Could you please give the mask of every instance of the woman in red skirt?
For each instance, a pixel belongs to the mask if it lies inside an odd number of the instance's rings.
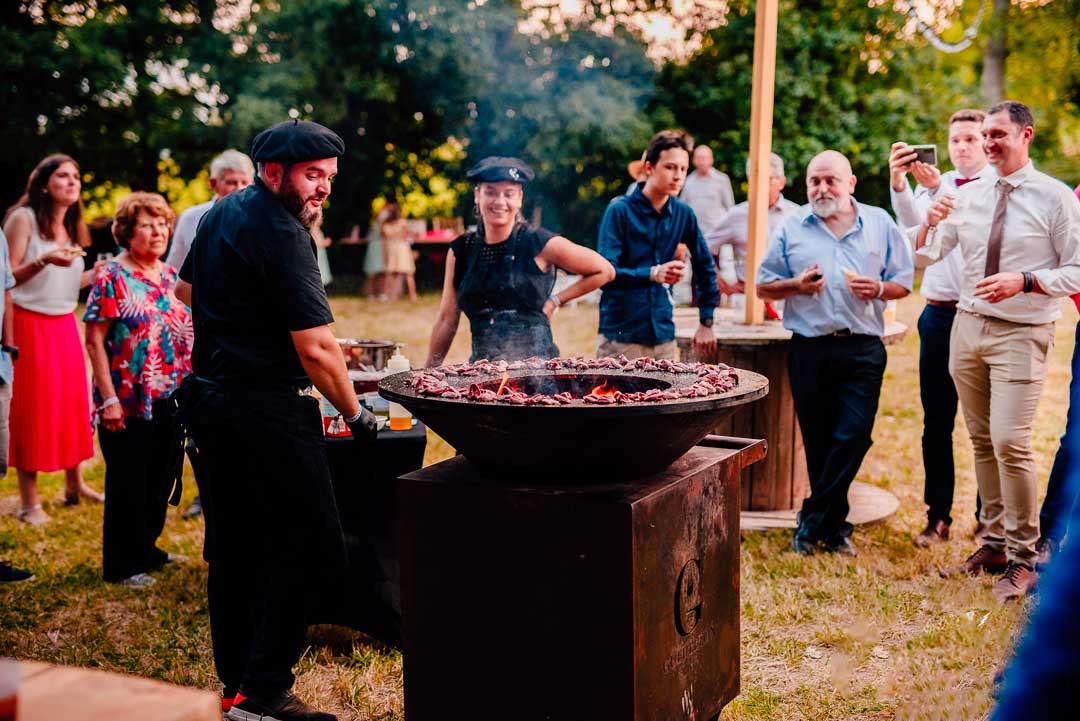
[[[89,285],[95,271],[84,271],[84,247],[89,246],[89,234],[82,217],[80,168],[72,158],[59,154],[45,157],[31,173],[25,194],[7,213],[3,223],[16,285],[11,291],[14,314],[14,337],[20,350],[14,373],[10,411],[9,465],[17,468],[22,507],[18,518],[35,526],[49,521],[38,496],[37,472],[66,471],[66,504],[78,503],[80,497],[100,502],[103,497],[83,482],[80,463],[94,455],[91,427],[86,364],[74,312],[80,288]]]

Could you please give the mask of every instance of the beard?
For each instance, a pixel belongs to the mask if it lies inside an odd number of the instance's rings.
[[[826,195],[822,194],[811,198],[811,205],[813,213],[820,218],[827,218],[832,216],[838,212],[841,206],[839,199]]]
[[[307,202],[318,196],[301,197],[286,173],[280,192],[281,199],[287,210],[305,227],[310,228],[318,224],[322,216],[322,204],[312,209]]]

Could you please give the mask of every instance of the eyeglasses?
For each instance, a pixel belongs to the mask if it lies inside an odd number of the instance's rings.
[[[144,230],[151,229],[149,230],[160,229],[167,232],[169,228],[169,222],[163,219],[148,222],[136,223],[135,228],[139,230]]]

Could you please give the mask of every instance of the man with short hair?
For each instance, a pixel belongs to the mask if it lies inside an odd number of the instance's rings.
[[[883,343],[885,302],[904,297],[912,290],[913,266],[910,247],[890,216],[882,209],[857,203],[852,195],[856,182],[848,159],[837,151],[828,150],[816,156],[807,167],[807,206],[787,218],[771,240],[757,273],[758,293],[765,300],[786,300],[783,323],[793,334],[787,359],[792,394],[804,442],[811,493],[803,502],[792,544],[794,552],[805,555],[814,554],[821,543],[827,551],[855,556],[851,524],[847,522],[849,488],[872,441],[872,434],[887,357]]]
[[[9,261],[7,239],[0,229],[0,291],[0,478],[6,474],[7,468],[9,441],[9,411],[11,399],[11,384],[13,377],[13,368],[12,361],[18,357],[18,349],[13,336],[14,328],[10,289],[16,285]],[[0,583],[8,583],[32,580],[33,574],[0,561]]]
[[[711,254],[718,259],[721,246],[728,245],[732,246],[734,253],[737,282],[731,286],[721,278],[718,279],[719,289],[722,294],[744,293],[745,261],[748,241],[749,209],[749,201],[745,201],[732,207],[712,229],[702,229]],[[767,224],[767,237],[771,238],[785,218],[800,209],[799,205],[785,198],[781,192],[787,184],[783,160],[775,153],[770,153],[769,204],[766,214]],[[746,167],[748,178],[751,173],[750,162],[748,158]]]
[[[714,154],[708,145],[697,145],[693,150],[692,160],[694,169],[685,179],[678,197],[694,211],[702,232],[707,234],[734,205],[734,199],[731,181],[727,175],[714,167]]]
[[[228,149],[217,156],[211,161],[209,181],[215,196],[210,200],[187,209],[179,216],[166,260],[168,264],[178,269],[182,267],[202,218],[216,202],[233,192],[245,188],[253,183],[255,170],[251,160],[246,154],[234,149]]]
[[[601,290],[598,356],[648,357],[674,359],[677,353],[670,286],[679,282],[686,271],[685,261],[675,255],[680,244],[688,249],[699,306],[700,325],[693,338],[693,344],[701,353],[715,349],[716,340],[711,328],[718,296],[715,268],[692,209],[675,197],[683,185],[689,163],[689,154],[684,134],[674,131],[661,131],[652,138],[646,151],[644,170],[647,181],[630,195],[617,197],[607,207],[600,226],[598,252],[614,266],[617,276]]]
[[[1056,320],[1060,315],[1060,298],[1080,291],[1080,206],[1067,186],[1034,168],[1028,155],[1035,124],[1028,106],[1015,101],[1005,101],[989,108],[982,126],[983,147],[997,176],[982,178],[936,200],[929,209],[926,222],[912,231],[920,261],[936,262],[958,246],[964,261],[963,285],[952,332],[950,366],[973,445],[985,533],[982,546],[963,563],[941,575],[1004,573],[993,587],[993,595],[1002,602],[1023,597],[1036,584],[1036,546],[1039,536],[1037,477],[1031,441],[1032,424],[1046,376]]]
[[[334,321],[319,273],[310,229],[320,217],[345,146],[339,136],[315,122],[281,122],[259,134],[252,144],[252,157],[260,165],[256,183],[215,203],[202,220],[175,292],[192,310],[194,330],[193,371],[181,388],[181,416],[199,449],[204,472],[197,477],[205,510],[210,623],[216,669],[224,687],[223,710],[231,721],[334,721],[335,716],[318,712],[292,694],[293,666],[301,656],[310,608],[322,585],[346,565],[344,540],[331,483],[318,401],[311,394],[312,383],[338,410],[365,451],[375,435],[374,417],[360,408],[330,323]]]
[[[952,437],[958,405],[956,389],[949,372],[949,340],[962,285],[963,259],[961,252],[948,253],[943,261],[926,268],[920,290],[927,301],[918,321],[920,344],[919,368],[920,396],[924,413],[922,440],[924,475],[924,500],[927,505],[927,525],[914,541],[917,546],[926,547],[949,539],[955,483],[955,472]],[[950,117],[948,127],[948,153],[954,169],[942,174],[935,166],[917,161],[915,151],[906,143],[894,142],[889,159],[891,200],[899,225],[906,229],[923,224],[932,201],[940,194],[951,192],[979,178],[982,173],[993,175],[982,147],[981,127],[985,115],[981,110],[961,109]],[[905,178],[909,171],[919,183],[913,192]]]

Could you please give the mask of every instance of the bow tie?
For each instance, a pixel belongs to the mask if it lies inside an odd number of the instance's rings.
[[[973,178],[958,178],[954,181],[957,187],[961,187],[966,184],[975,181],[980,178],[977,176]]]

